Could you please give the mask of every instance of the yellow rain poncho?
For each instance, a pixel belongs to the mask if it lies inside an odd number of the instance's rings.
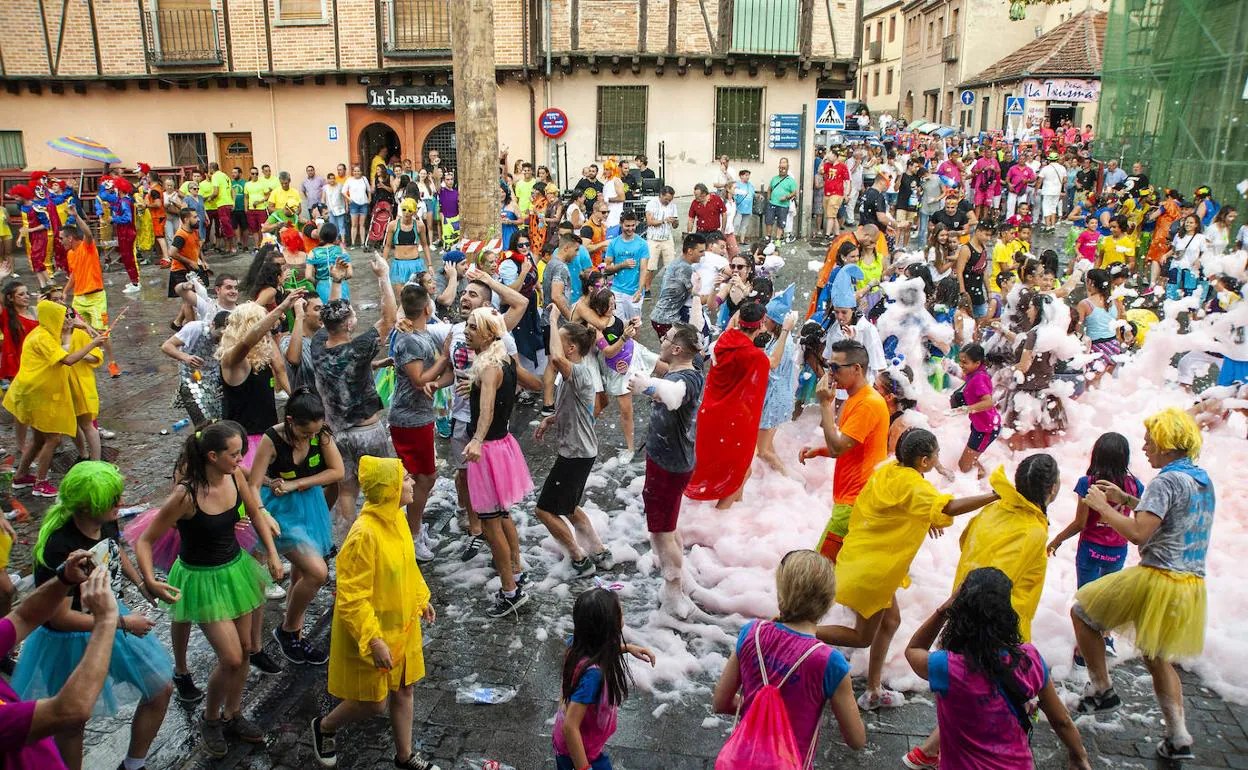
[[[103,357],[99,351],[92,351],[79,361],[69,367],[71,395],[74,405],[76,415],[89,415],[93,420],[99,415],[100,403],[94,370],[103,364]],[[75,328],[72,332],[69,349],[70,354],[90,345],[92,337],[80,328]]]
[[[1031,639],[1031,624],[1038,607],[1047,569],[1046,545],[1048,537],[1048,521],[1044,512],[1034,504],[1023,497],[1008,479],[1003,466],[999,466],[990,477],[991,486],[1001,499],[991,504],[973,518],[961,536],[961,555],[956,572],[954,586],[958,587],[972,570],[985,567],[996,567],[1005,573],[1013,583],[1011,602],[1020,619],[1020,631],[1025,643]]]
[[[40,301],[37,306],[38,327],[31,330],[23,343],[19,371],[6,393],[3,404],[18,421],[40,432],[74,436],[77,432],[75,403],[71,393],[69,368],[60,363],[69,354],[61,345],[61,337],[67,311],[65,306],[49,301]]]
[[[338,698],[369,702],[382,701],[391,691],[424,678],[421,619],[431,595],[415,560],[413,540],[400,499],[404,470],[399,460],[362,456],[359,465],[359,480],[367,502],[351,528],[337,558],[337,593],[332,624],[328,692]],[[369,643],[374,638],[382,638],[390,650],[394,666],[389,672],[375,668]]]
[[[895,591],[909,586],[908,569],[931,526],[946,527],[952,524],[952,518],[942,512],[953,496],[941,493],[915,469],[903,466],[893,460],[875,470],[854,504],[847,535],[836,562],[836,600],[864,617],[869,617],[890,606]]]

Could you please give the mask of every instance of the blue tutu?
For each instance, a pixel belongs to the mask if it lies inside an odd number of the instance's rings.
[[[261,488],[261,502],[281,527],[281,534],[275,538],[275,547],[281,554],[297,550],[311,551],[323,557],[329,554],[333,544],[332,540],[331,517],[322,488],[314,487],[279,496],[274,494],[267,486]]]
[[[93,716],[112,716],[123,706],[153,700],[170,684],[173,673],[172,659],[155,632],[140,637],[118,629],[115,635],[108,676],[93,709]],[[52,697],[59,692],[84,656],[91,633],[53,631],[42,625],[24,641],[11,684],[24,700],[35,700]],[[119,601],[119,611],[122,616],[130,614],[129,608]]]
[[[1248,382],[1248,361],[1238,361],[1224,356],[1219,372],[1217,385],[1224,386]]]
[[[427,267],[423,258],[414,259],[392,259],[389,271],[389,279],[391,284],[405,284],[415,276],[426,271]]]

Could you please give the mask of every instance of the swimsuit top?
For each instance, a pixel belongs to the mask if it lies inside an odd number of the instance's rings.
[[[241,552],[235,534],[235,526],[244,516],[245,511],[244,504],[235,479],[231,475],[231,481],[235,489],[235,502],[221,512],[214,514],[207,513],[200,506],[189,483],[183,482],[191,496],[196,511],[190,519],[179,519],[176,525],[181,539],[179,558],[186,565],[198,567],[218,567],[231,561]]]
[[[416,228],[414,219],[411,229],[407,230],[403,229],[401,218],[397,222],[394,234],[394,245],[415,245],[418,240]]]

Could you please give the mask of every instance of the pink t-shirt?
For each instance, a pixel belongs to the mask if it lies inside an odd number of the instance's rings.
[[[969,376],[963,388],[963,395],[967,405],[974,404],[993,392],[993,388],[991,378],[982,366]],[[1000,427],[1001,421],[1000,416],[995,406],[990,409],[971,413],[969,417],[972,428],[980,433],[989,433]]]
[[[1126,538],[1115,530],[1102,522],[1098,512],[1089,508],[1088,515],[1084,528],[1080,535],[1080,540],[1106,547],[1122,547],[1128,544]],[[1128,495],[1139,497],[1143,494],[1144,485],[1137,477],[1129,476],[1121,487]],[[1076,482],[1075,491],[1078,496],[1083,499],[1094,480],[1088,476],[1083,476]],[[1124,504],[1114,507],[1121,513],[1129,518],[1134,515],[1131,509]]]
[[[579,731],[586,755],[592,762],[601,755],[609,738],[613,735],[616,729],[618,707],[610,705],[607,690],[600,666],[595,665],[586,667],[581,668],[568,701],[587,705],[587,710],[579,726]],[[557,713],[552,736],[553,747],[557,755],[568,756],[569,752],[563,733],[565,710],[561,707]]]
[[[940,734],[940,770],[1030,770],[1034,766],[1029,741],[1001,687],[980,672],[972,670],[960,654],[939,649],[928,654],[928,676],[930,687],[937,697],[937,715]],[[1029,643],[1020,647],[1023,656],[1013,673],[1023,694],[1027,698],[1029,710],[1034,710],[1033,701],[1049,680],[1047,666],[1037,650]]]
[[[1085,230],[1080,233],[1076,239],[1076,249],[1081,258],[1094,263],[1096,260],[1096,250],[1097,244],[1101,236],[1099,232],[1095,230]]]
[[[0,758],[0,767],[4,770],[64,770],[65,766],[52,738],[46,737],[32,744],[27,744],[36,704],[36,701],[21,701],[5,680],[0,680]],[[17,645],[16,630],[9,618],[0,618],[0,654],[7,654]]]

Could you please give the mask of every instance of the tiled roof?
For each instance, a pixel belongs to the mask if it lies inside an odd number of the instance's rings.
[[[976,75],[967,79],[962,85],[969,86],[1011,81],[1028,77],[1047,76],[1091,76],[1101,72],[1107,17],[1106,12],[1084,11],[988,67]]]

